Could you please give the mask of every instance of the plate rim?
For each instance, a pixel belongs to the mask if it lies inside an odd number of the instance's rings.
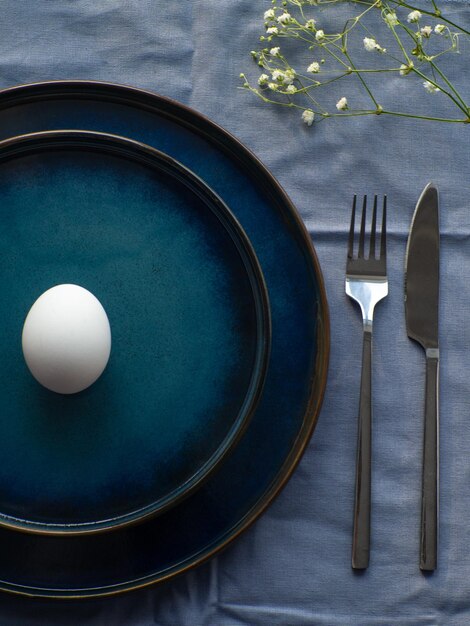
[[[175,119],[200,136],[206,137],[210,135],[210,141],[240,163],[248,174],[252,174],[248,165],[255,164],[257,172],[257,180],[264,178],[273,192],[272,199],[279,197],[283,202],[276,202],[277,206],[294,221],[304,251],[318,283],[317,344],[318,348],[315,363],[315,383],[311,385],[301,427],[281,467],[268,488],[236,525],[236,529],[210,550],[203,550],[189,563],[182,566],[176,565],[159,575],[152,575],[109,586],[67,590],[26,587],[1,581],[1,589],[15,595],[56,598],[64,600],[113,596],[165,582],[197,567],[223,551],[258,519],[275,500],[292,476],[306,449],[317,424],[326,389],[330,351],[330,322],[325,283],[317,254],[307,228],[295,206],[279,182],[258,157],[234,135],[202,113],[172,98],[135,86],[104,81],[76,79],[41,81],[17,85],[0,90],[0,111],[19,104],[25,104],[35,101],[73,97],[86,100],[93,99],[131,105],[163,116],[169,119]],[[159,103],[183,112],[186,117],[181,119],[162,109]],[[80,89],[91,89],[87,94],[79,94]],[[198,119],[198,125],[193,124],[189,118]],[[229,146],[236,146],[236,151]],[[48,94],[51,89],[56,91]]]

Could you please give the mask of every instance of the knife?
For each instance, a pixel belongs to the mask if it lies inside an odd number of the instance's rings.
[[[420,570],[433,571],[437,565],[439,490],[439,347],[438,330],[439,288],[439,225],[438,192],[436,186],[429,182],[423,191],[417,203],[411,224],[406,253],[405,288],[405,313],[408,336],[419,343],[425,351],[426,359],[426,375],[423,460],[420,552]]]

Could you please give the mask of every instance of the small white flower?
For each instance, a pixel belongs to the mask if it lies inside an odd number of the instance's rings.
[[[272,79],[277,82],[279,83],[283,83],[285,78],[284,72],[280,70],[277,69],[272,72]]]
[[[375,50],[382,53],[386,52],[386,49],[382,48],[373,38],[364,37],[363,42],[364,46],[367,51],[371,51]]]
[[[305,27],[308,29],[313,30],[315,27],[316,22],[314,19],[310,19],[305,23]]]
[[[290,94],[293,94],[297,92],[297,88],[292,84],[289,84],[286,88],[286,92]]]
[[[291,22],[292,21],[292,17],[291,16],[288,12],[284,12],[284,13],[280,15],[277,19],[278,23],[282,25],[285,25]]]
[[[268,29],[267,27],[266,34],[269,35],[276,35],[280,32],[279,31],[277,27],[269,27]]]
[[[425,89],[428,93],[436,93],[440,91],[440,89],[429,81],[422,82]]]
[[[309,109],[307,109],[303,111],[302,115],[302,119],[306,125],[311,126],[314,120],[315,116],[314,112]]]
[[[262,86],[268,83],[269,79],[269,75],[262,73],[258,79],[258,83],[261,87]]]
[[[315,61],[311,63],[307,69],[308,72],[313,73],[318,73],[320,70],[320,64],[317,62]]]
[[[388,25],[393,26],[398,25],[399,22],[396,13],[393,12],[385,14],[384,18]]]
[[[277,91],[279,87],[278,84],[271,82],[268,83],[268,88],[273,91]]]
[[[296,76],[296,73],[294,69],[290,68],[284,71],[284,80],[285,84],[289,85],[292,84]]]
[[[269,54],[272,56],[279,56],[280,52],[280,47],[274,47],[270,49]]]
[[[315,39],[318,41],[322,41],[325,37],[324,31],[322,30],[318,30],[315,35]]]
[[[411,62],[407,65],[403,64],[400,66],[400,75],[404,76],[405,75],[409,74],[414,66],[413,62]]]
[[[413,23],[418,22],[422,15],[420,11],[416,10],[410,12],[407,17],[407,21],[410,23]]]
[[[265,11],[264,16],[264,20],[274,20],[275,18],[275,11],[272,9],[268,9],[270,10]]]
[[[342,97],[336,104],[336,108],[341,111],[349,109],[348,108],[348,102],[346,97]]]
[[[421,35],[426,38],[428,38],[431,36],[432,32],[432,27],[430,26],[425,26],[420,29],[420,31]]]
[[[272,80],[281,85],[289,85],[293,83],[296,74],[294,70],[290,68],[284,71],[276,69],[272,72]]]
[[[445,31],[446,27],[444,24],[437,24],[434,29],[434,32],[437,34],[441,34]]]

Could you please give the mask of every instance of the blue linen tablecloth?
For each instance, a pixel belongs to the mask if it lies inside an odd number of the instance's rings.
[[[266,107],[239,87],[239,71],[253,71],[248,52],[257,45],[262,15],[270,3],[259,0],[193,0],[187,3],[158,0],[50,0],[42,2],[3,0],[0,33],[0,87],[49,79],[79,78],[112,81],[150,89],[188,104],[228,129],[257,154],[283,185],[308,225],[323,269],[331,313],[331,354],[329,380],[319,423],[304,457],[288,485],[261,519],[215,560],[167,584],[115,598],[61,603],[0,595],[0,625],[56,625],[262,626],[344,625],[463,626],[470,623],[470,283],[467,277],[470,261],[469,128],[382,116],[328,121],[308,129],[289,111]],[[439,568],[432,576],[423,576],[418,569],[424,382],[424,358],[421,349],[407,339],[403,311],[403,274],[406,239],[415,203],[424,185],[431,180],[439,186],[441,201],[441,515]],[[372,551],[370,568],[360,576],[351,571],[350,557],[361,334],[359,311],[344,295],[345,248],[352,193],[389,194],[389,296],[377,309],[375,318]],[[397,77],[383,83],[384,97],[397,106],[412,97],[412,87]],[[470,28],[469,4],[456,0],[446,0],[448,15]],[[470,64],[454,56],[455,78],[467,96],[470,85]],[[462,39],[461,48],[468,55],[469,43]]]

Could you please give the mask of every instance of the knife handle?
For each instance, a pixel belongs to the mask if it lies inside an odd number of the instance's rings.
[[[420,569],[424,571],[436,570],[437,562],[438,532],[439,493],[439,359],[438,350],[428,350],[426,356],[426,384],[423,465],[421,521],[420,560]]]
[[[366,569],[369,563],[370,541],[371,480],[371,423],[372,419],[371,384],[372,336],[371,330],[366,329],[363,334],[363,347],[358,424],[358,429],[354,515],[352,554],[352,568],[357,569]]]

